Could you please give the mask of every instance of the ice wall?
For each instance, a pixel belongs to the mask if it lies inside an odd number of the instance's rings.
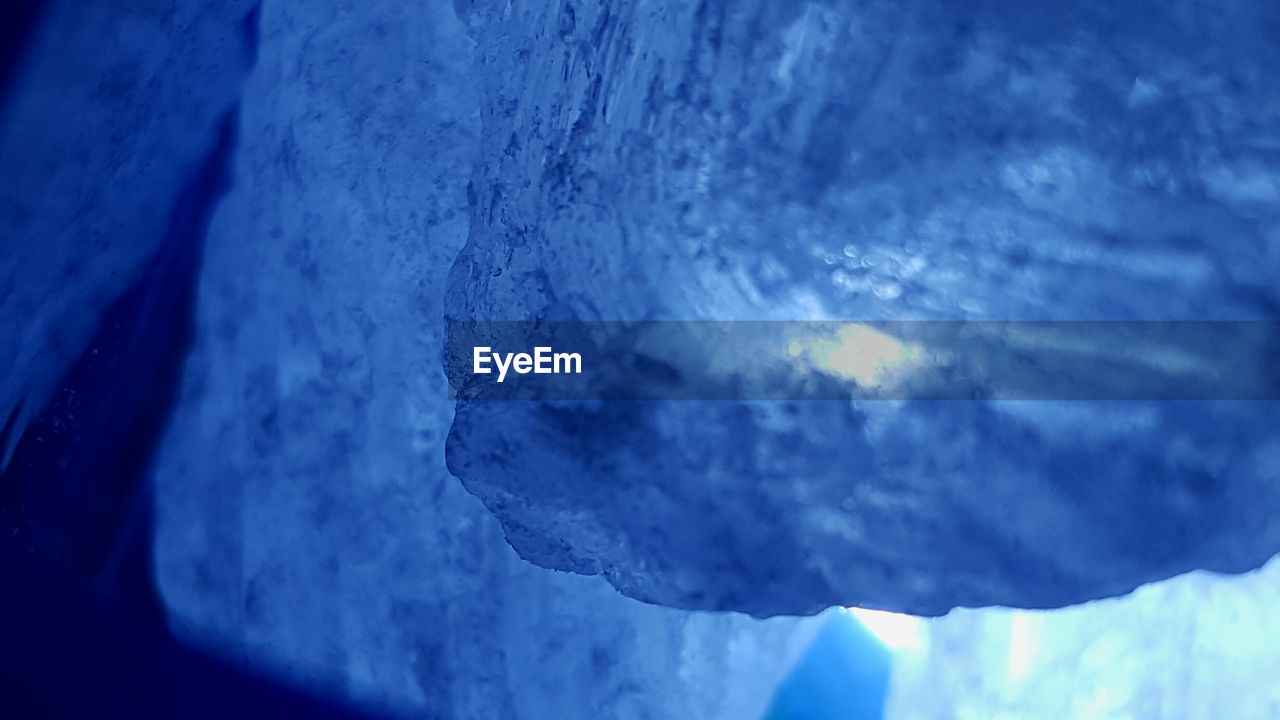
[[[667,2],[504,3],[472,15],[483,34],[482,160],[473,179],[473,232],[452,273],[446,311],[460,319],[1256,319],[1280,314],[1274,278],[1280,275],[1280,90],[1267,76],[1280,62],[1280,10],[1272,3],[1145,2],[1136,4]],[[976,605],[1051,607],[1127,592],[1142,583],[1197,568],[1236,572],[1258,567],[1279,548],[1276,411],[1269,403],[975,403],[460,404],[448,443],[448,465],[499,518],[518,552],[545,567],[603,575],[627,595],[678,607],[742,610],[761,615],[813,612],[830,604],[864,604],[926,615]]]
[[[504,541],[499,524],[444,470],[443,443],[452,411],[439,365],[444,278],[469,229],[467,183],[481,137],[472,68],[473,43],[449,2],[377,2],[350,5],[321,2],[269,2],[262,9],[260,55],[243,97],[242,138],[233,188],[212,224],[200,288],[197,338],[176,416],[157,466],[157,578],[172,621],[182,634],[273,665],[286,674],[425,716],[448,718],[747,718],[759,715],[804,639],[803,622],[703,614],[649,606],[621,596],[600,579],[545,571],[521,560]]]

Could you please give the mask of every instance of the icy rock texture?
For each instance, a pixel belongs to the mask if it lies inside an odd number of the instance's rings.
[[[1197,0],[1111,4],[878,2],[858,3],[514,2],[474,10],[483,64],[482,159],[474,176],[472,234],[451,275],[446,311],[460,319],[877,319],[922,318],[1067,319],[1243,319],[1280,317],[1280,87],[1268,78],[1280,61],[1280,6],[1260,0],[1223,6]],[[974,402],[945,404],[460,404],[447,446],[450,468],[498,517],[520,554],[546,567],[603,575],[627,595],[678,607],[745,610],[760,615],[813,612],[832,604],[864,604],[925,615],[978,604],[1051,607],[1127,592],[1142,583],[1197,568],[1239,572],[1258,567],[1280,547],[1277,411],[1268,404]]]
[[[14,413],[10,440],[16,440],[27,423],[45,406],[58,380],[85,348],[101,312],[135,280],[137,272],[162,240],[177,195],[215,140],[217,127],[236,99],[248,65],[242,20],[255,4],[250,0],[187,2],[137,0],[127,3],[77,0],[47,3],[0,113],[0,224],[3,234],[0,261],[0,426]],[[0,467],[13,448],[0,447]]]
[[[1280,716],[1280,655],[1274,643],[1279,624],[1274,611],[1280,604],[1280,561],[1274,560],[1257,572],[1228,578],[1196,573],[1142,588],[1128,597],[1095,602],[1058,611],[1034,612],[993,609],[978,611],[960,610],[928,624],[926,647],[920,652],[901,653],[896,660],[886,716],[890,720],[948,720],[964,718],[1001,718],[1012,720],[1051,718],[1206,720],[1264,720]]]
[[[212,225],[199,294],[198,336],[178,409],[157,467],[157,575],[161,592],[179,632],[277,666],[283,673],[430,718],[748,718],[760,715],[804,637],[794,619],[760,622],[738,615],[707,615],[649,606],[621,596],[600,579],[550,572],[521,560],[504,541],[499,525],[444,468],[443,445],[452,411],[439,365],[445,276],[468,231],[466,187],[479,139],[478,97],[471,80],[473,45],[450,3],[377,1],[355,4],[269,2],[263,9],[259,59],[245,93],[235,185]]]

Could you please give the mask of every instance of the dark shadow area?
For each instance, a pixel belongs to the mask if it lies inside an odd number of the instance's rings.
[[[227,184],[227,165],[234,143],[233,120],[225,119],[216,143],[177,201],[164,243],[142,271],[136,284],[107,309],[85,353],[66,375],[51,402],[24,431],[0,480],[0,540],[9,552],[60,567],[117,596],[159,622],[161,615],[150,572],[151,500],[146,481],[148,465],[172,407],[184,359],[191,344],[195,286],[205,226]]]
[[[27,43],[36,34],[39,18],[45,6],[44,0],[6,0],[0,7],[0,107],[4,103]]]
[[[229,182],[229,165],[235,144],[235,121],[227,116],[208,155],[178,198],[162,246],[140,273],[138,282],[108,308],[82,357],[65,376],[51,402],[24,431],[0,479],[0,649],[0,715],[7,717],[293,717],[324,718],[369,717],[339,703],[315,698],[213,656],[181,646],[169,634],[152,575],[152,496],[147,478],[155,450],[174,405],[185,360],[192,342],[196,284],[205,234],[212,213]],[[0,441],[12,434],[16,409],[0,430]]]
[[[0,589],[0,716],[12,718],[238,718],[261,717],[300,718],[356,718],[370,715],[324,699],[314,698],[236,667],[232,664],[177,645],[147,609],[96,593],[82,584],[51,571],[47,564],[0,550],[0,576],[6,580]]]

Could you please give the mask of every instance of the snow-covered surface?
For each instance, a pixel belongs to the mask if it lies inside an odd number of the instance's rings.
[[[886,720],[957,720],[988,718],[1007,720],[1142,720],[1153,717],[1168,720],[1264,720],[1280,716],[1280,648],[1280,624],[1274,609],[1280,606],[1280,561],[1273,561],[1259,571],[1231,578],[1195,573],[1141,588],[1132,595],[1055,611],[1035,612],[1003,609],[959,610],[944,618],[924,621],[924,644],[896,654]]]
[[[511,1],[473,15],[483,34],[482,158],[475,175],[472,234],[452,273],[446,311],[458,319],[1236,319],[1276,318],[1280,312],[1280,87],[1269,78],[1280,63],[1279,8],[1272,2],[988,3],[877,2],[865,3],[548,3]],[[628,595],[667,605],[778,614],[857,604],[924,614],[980,605],[1052,607],[1128,592],[1140,584],[1201,567],[1236,573],[1258,567],[1280,548],[1278,409],[1262,403],[536,403],[460,403],[447,448],[450,468],[496,513],[522,556],[547,567],[602,575]]]
[[[762,713],[775,686],[804,645],[808,621],[694,613],[642,604],[616,593],[603,579],[547,571],[521,560],[504,541],[498,523],[444,468],[443,443],[452,411],[440,366],[444,278],[468,231],[466,184],[479,140],[478,98],[469,75],[473,44],[447,2],[376,2],[339,6],[328,2],[268,3],[263,12],[260,57],[246,89],[234,187],[212,224],[199,296],[198,336],[179,406],[155,473],[158,496],[156,551],[160,589],[179,632],[276,666],[286,674],[435,718],[751,718]]]

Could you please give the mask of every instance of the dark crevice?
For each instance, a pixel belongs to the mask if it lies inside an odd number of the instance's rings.
[[[6,550],[52,565],[134,605],[145,607],[158,618],[160,611],[150,569],[152,500],[146,478],[153,454],[176,400],[183,364],[193,341],[195,290],[205,234],[213,209],[228,186],[228,168],[234,145],[234,120],[230,114],[222,121],[215,143],[176,200],[164,241],[139,275],[139,280],[106,310],[86,350],[62,380],[51,401],[25,429],[0,480],[0,543]]]
[[[27,45],[36,34],[39,19],[46,4],[44,0],[5,0],[0,5],[0,109],[4,106],[13,80],[16,75]]]

